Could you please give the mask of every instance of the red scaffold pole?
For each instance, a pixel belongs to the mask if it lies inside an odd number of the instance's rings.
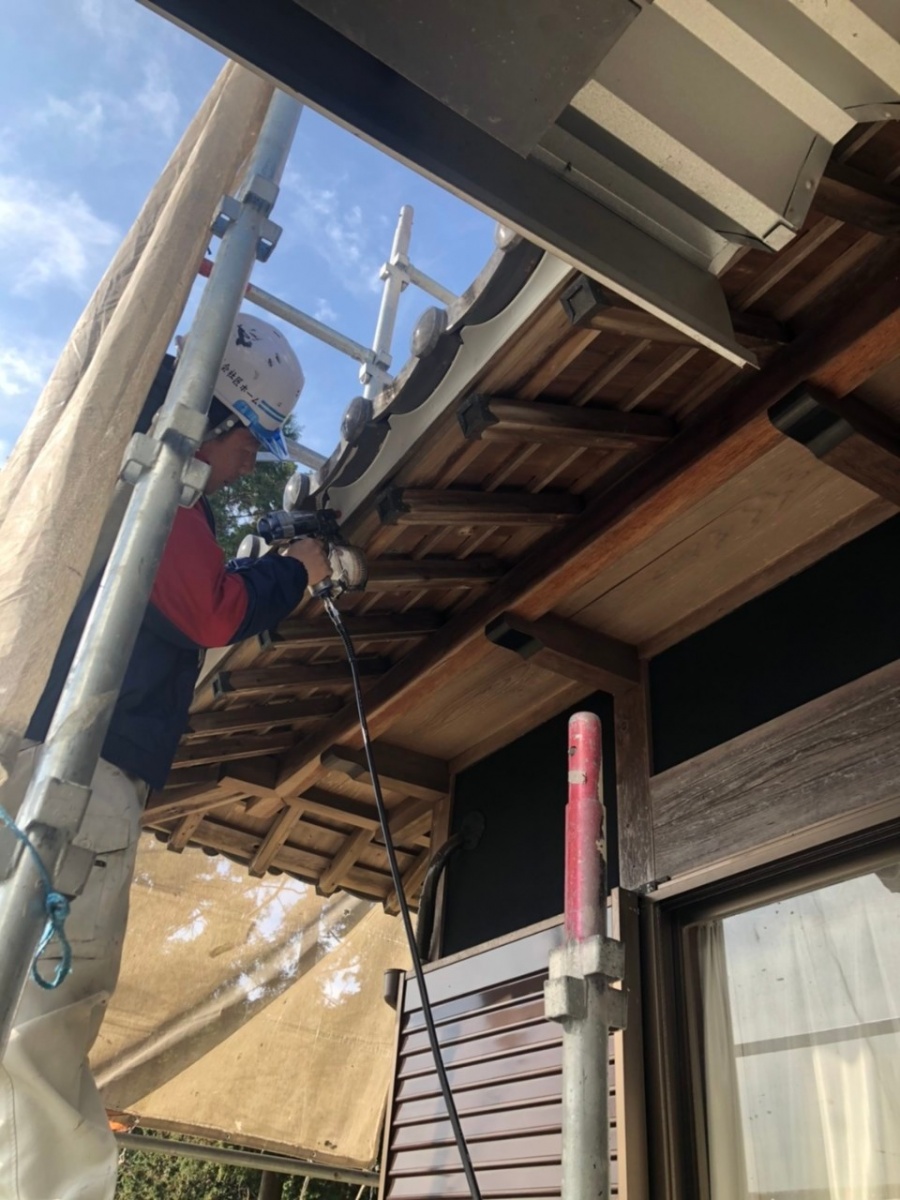
[[[565,929],[567,941],[581,942],[606,931],[605,912],[606,869],[605,822],[601,777],[602,767],[601,726],[597,714],[579,711],[570,718],[568,729],[568,801],[566,811],[565,881]]]

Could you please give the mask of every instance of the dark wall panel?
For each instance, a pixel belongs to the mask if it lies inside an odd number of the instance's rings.
[[[459,854],[448,869],[447,898],[442,954],[449,955],[557,915],[563,910],[564,814],[567,797],[567,725],[570,714],[577,711],[595,711],[603,722],[604,780],[611,865],[611,886],[615,885],[616,865],[615,784],[612,698],[600,692],[458,775],[456,782],[452,830],[457,831],[468,812],[480,812],[485,820],[484,833],[477,849]]]
[[[655,772],[663,771],[893,661],[900,657],[900,517],[893,518],[796,576],[656,657],[650,664],[649,675]]]

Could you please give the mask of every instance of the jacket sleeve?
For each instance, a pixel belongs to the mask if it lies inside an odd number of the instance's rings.
[[[307,583],[306,570],[292,558],[272,555],[259,560],[237,560],[226,565],[223,554],[199,506],[187,509],[179,509],[154,584],[149,602],[180,634],[198,647],[211,648],[231,644],[275,626],[299,603]]]

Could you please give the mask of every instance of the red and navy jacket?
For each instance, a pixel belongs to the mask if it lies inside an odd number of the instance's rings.
[[[305,568],[293,558],[271,555],[257,560],[237,559],[227,563],[215,539],[214,518],[204,498],[194,508],[179,508],[158,572],[102,750],[103,759],[159,789],[167,778],[179,741],[187,727],[189,710],[200,669],[203,649],[228,645],[275,627],[298,605],[308,582]],[[99,577],[85,592],[69,620],[47,684],[26,734],[37,742],[45,738],[99,583]]]

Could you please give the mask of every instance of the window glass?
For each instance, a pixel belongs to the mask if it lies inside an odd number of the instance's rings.
[[[702,997],[702,1054],[712,1200],[900,1200],[900,864],[697,927],[696,933]]]

